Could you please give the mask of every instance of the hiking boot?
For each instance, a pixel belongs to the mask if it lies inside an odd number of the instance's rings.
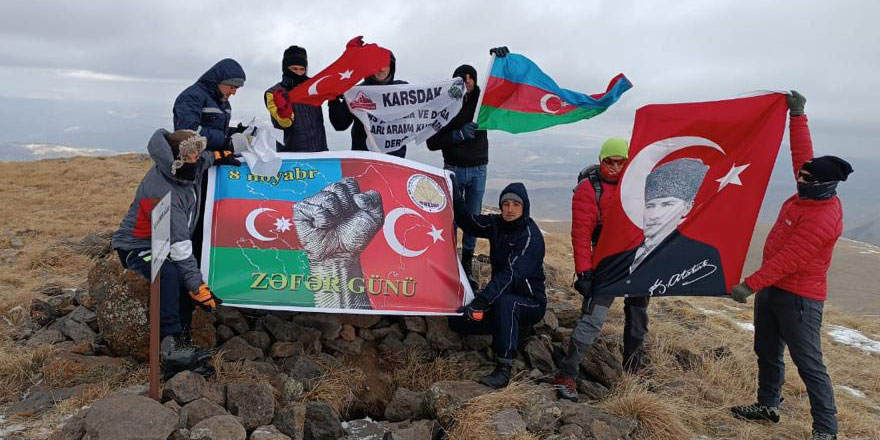
[[[506,387],[510,381],[512,366],[512,360],[505,360],[508,362],[501,361],[497,362],[495,368],[492,373],[481,378],[477,381],[480,383],[494,389],[498,389]]]
[[[552,383],[556,389],[560,398],[576,402],[578,401],[578,392],[576,388],[576,384],[573,378],[561,376],[555,376],[552,381]]]
[[[837,435],[835,434],[826,433],[824,432],[814,431],[811,436],[811,440],[837,440]]]
[[[210,366],[211,354],[209,351],[198,348],[188,341],[185,335],[181,333],[166,336],[161,340],[159,351],[161,365],[165,380],[169,379],[179,372],[186,370],[190,370],[202,375],[209,375],[213,374],[213,367]]]
[[[771,407],[756,403],[751,405],[735,406],[730,409],[734,417],[744,420],[753,421],[769,421],[775,423],[779,423],[779,412],[778,407]]]

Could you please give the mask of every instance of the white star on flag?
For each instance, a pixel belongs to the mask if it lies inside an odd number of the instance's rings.
[[[350,79],[353,73],[353,70],[350,69],[343,72],[338,73],[340,76],[340,80],[349,79]]]
[[[431,231],[426,233],[433,238],[433,243],[435,243],[439,240],[440,241],[445,241],[445,240],[442,236],[443,229],[438,229],[433,225],[431,225]]]
[[[739,176],[750,164],[741,165],[736,167],[735,162],[731,167],[731,168],[725,176],[721,178],[714,180],[720,184],[718,189],[719,193],[723,188],[729,184],[732,184],[742,186],[742,182]]]
[[[290,230],[292,225],[291,221],[285,217],[277,218],[274,224],[275,227],[274,232],[285,232]]]

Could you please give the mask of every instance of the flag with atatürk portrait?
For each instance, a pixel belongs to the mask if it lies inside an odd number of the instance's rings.
[[[628,162],[623,170],[594,255],[594,294],[614,296],[722,295],[739,282],[749,244],[783,134],[787,110],[785,96],[777,92],[758,96],[720,101],[644,106],[636,112]]]

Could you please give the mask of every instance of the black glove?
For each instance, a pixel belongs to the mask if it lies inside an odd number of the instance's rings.
[[[574,283],[574,288],[585,298],[592,297],[592,275],[591,271],[585,271],[577,274],[576,279]]]
[[[485,311],[488,310],[488,303],[480,297],[475,297],[468,305],[458,310],[463,313],[465,317],[469,320],[474,321],[482,321],[484,317]]]
[[[215,151],[214,154],[215,158],[214,165],[222,165],[241,166],[241,162],[235,158],[233,151],[225,150]]]
[[[755,293],[744,281],[732,287],[730,294],[732,299],[738,302],[742,303],[746,303],[748,297]]]
[[[502,47],[497,47],[490,49],[489,53],[494,55],[498,58],[502,58],[506,56],[510,52],[506,46],[500,46]]]
[[[231,127],[230,130],[229,134],[242,133],[250,127],[246,126],[242,125],[244,124],[238,123],[236,127]]]
[[[789,109],[790,116],[800,116],[804,115],[804,111],[806,100],[804,96],[795,90],[791,90],[789,96],[788,94],[786,98]]]
[[[466,139],[474,139],[478,125],[473,122],[467,122],[460,130],[465,140]]]

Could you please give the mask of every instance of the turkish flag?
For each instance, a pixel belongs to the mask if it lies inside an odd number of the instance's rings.
[[[785,96],[779,92],[746,98],[708,102],[653,105],[642,107],[636,113],[628,160],[613,194],[613,202],[596,248],[594,259],[594,289],[597,294],[620,296],[696,295],[722,295],[739,282],[749,244],[784,131],[787,109]]]
[[[364,44],[361,35],[349,41],[344,52],[336,61],[313,77],[296,87],[289,92],[288,99],[292,102],[318,106],[327,100],[334,99],[355,85],[363,79],[376,73],[382,68],[390,65],[391,52],[387,49],[381,47],[374,43]]]

